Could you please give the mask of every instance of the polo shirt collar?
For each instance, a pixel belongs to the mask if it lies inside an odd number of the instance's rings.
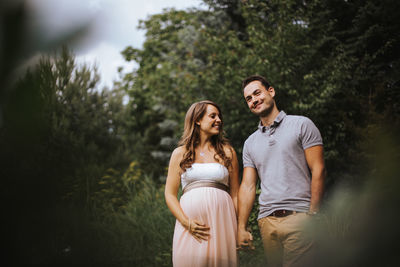
[[[263,126],[260,120],[258,127],[258,128],[261,132],[265,132],[266,129],[271,128],[276,128],[282,121],[286,116],[286,114],[283,110],[279,112],[279,113],[272,124],[269,126]]]

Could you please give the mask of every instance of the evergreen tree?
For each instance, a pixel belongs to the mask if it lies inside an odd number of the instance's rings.
[[[2,163],[1,176],[3,180],[2,193],[9,205],[5,208],[11,219],[8,226],[7,240],[10,250],[26,257],[12,259],[17,262],[26,261],[30,263],[47,263],[54,254],[49,252],[56,250],[62,239],[59,235],[65,228],[64,220],[70,217],[60,211],[64,208],[72,205],[76,211],[88,210],[92,207],[91,198],[99,186],[98,181],[108,167],[122,168],[127,166],[130,160],[122,151],[123,141],[119,135],[123,126],[121,119],[124,109],[122,102],[123,93],[116,91],[99,91],[96,86],[99,79],[96,70],[85,65],[77,66],[73,55],[67,48],[63,48],[58,55],[42,57],[39,63],[26,73],[11,90],[7,104],[4,109],[4,126],[0,131],[0,159]]]

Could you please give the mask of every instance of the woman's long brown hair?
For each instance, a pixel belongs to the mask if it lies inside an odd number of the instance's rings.
[[[215,135],[211,137],[211,143],[216,152],[216,155],[214,155],[214,159],[219,162],[217,155],[222,160],[224,165],[228,168],[232,165],[231,164],[232,159],[226,156],[224,149],[224,145],[228,145],[228,140],[224,137],[223,126],[223,120],[221,111],[218,105],[213,102],[208,100],[204,100],[199,102],[193,103],[186,113],[184,127],[184,131],[182,136],[179,142],[179,145],[184,146],[186,150],[180,163],[180,166],[183,171],[191,167],[195,160],[195,148],[199,145],[200,141],[200,126],[195,123],[202,119],[206,112],[208,105],[212,105],[218,109],[221,122],[219,134]]]

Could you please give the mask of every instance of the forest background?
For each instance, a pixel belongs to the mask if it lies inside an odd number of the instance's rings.
[[[244,140],[257,128],[257,118],[250,113],[243,99],[240,83],[247,75],[258,74],[265,76],[276,89],[278,107],[290,114],[304,115],[312,119],[320,130],[324,140],[325,158],[328,172],[323,212],[309,227],[319,247],[315,266],[391,266],[396,260],[395,244],[400,236],[398,225],[399,182],[400,82],[400,3],[395,0],[296,0],[276,1],[203,0],[209,9],[180,11],[168,9],[141,22],[139,27],[146,31],[146,39],[142,49],[127,47],[122,53],[127,61],[136,61],[138,66],[133,72],[121,75],[111,88],[98,88],[99,75],[95,67],[76,63],[73,52],[63,42],[80,36],[79,30],[63,37],[56,43],[31,46],[26,41],[31,32],[25,23],[27,14],[23,2],[1,8],[0,84],[0,170],[3,219],[2,236],[6,256],[1,259],[10,265],[29,264],[147,266],[171,266],[171,251],[174,219],[164,203],[163,192],[169,156],[182,132],[184,115],[191,103],[205,99],[213,100],[221,106],[227,136],[240,157]],[[255,218],[257,209],[256,204],[249,222],[255,236],[256,252],[241,251],[239,255],[241,266],[263,266],[264,260]],[[23,59],[38,51],[48,50],[37,64],[21,75],[15,71]]]

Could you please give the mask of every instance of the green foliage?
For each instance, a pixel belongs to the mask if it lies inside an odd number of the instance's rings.
[[[140,169],[137,168],[137,164],[134,160],[122,176],[121,176],[120,172],[112,168],[108,169],[98,182],[99,187],[95,193],[91,197],[96,214],[107,216],[107,213],[112,212],[121,212],[125,211],[127,203],[131,195],[137,194],[143,184],[141,180],[142,176]]]
[[[65,226],[70,232],[69,239],[64,242],[71,248],[71,252],[64,255],[64,261],[73,264],[87,263],[105,265],[132,266],[171,266],[172,262],[171,253],[175,219],[166,206],[164,199],[164,187],[160,187],[148,176],[144,175],[140,176],[140,171],[136,168],[137,164],[133,161],[129,167],[122,175],[112,170],[108,170],[108,174],[98,180],[105,187],[93,195],[98,203],[103,205],[96,206],[96,215],[94,219],[85,214],[80,221],[84,225],[77,227]],[[80,254],[87,250],[87,255]]]
[[[321,217],[317,218],[308,225],[309,232],[316,242],[318,253],[315,258],[314,266],[396,266],[398,261],[396,246],[398,238],[400,234],[397,223],[399,216],[396,211],[399,200],[398,190],[400,185],[398,180],[400,155],[399,150],[400,145],[396,135],[385,127],[377,130],[370,140],[375,142],[370,148],[375,154],[368,161],[373,171],[369,173],[364,184],[355,188],[342,187],[334,193],[327,204]],[[390,216],[379,216],[385,214]],[[381,214],[376,216],[372,214]]]
[[[116,255],[130,266],[142,265],[149,266],[171,266],[172,258],[172,239],[175,219],[171,214],[166,206],[164,199],[164,188],[156,185],[150,178],[145,176],[142,180],[142,186],[128,203],[124,213],[117,215],[114,219],[115,221],[110,225],[119,237],[116,242],[126,241],[123,245],[119,244],[115,252]]]
[[[58,238],[56,225],[49,226],[48,221],[59,225],[56,219],[49,219],[49,211],[69,205],[89,210],[92,206],[91,197],[98,187],[97,180],[108,167],[120,168],[129,162],[122,151],[123,143],[119,136],[122,125],[119,114],[123,114],[122,93],[118,91],[100,91],[95,87],[99,79],[96,70],[85,66],[77,66],[73,55],[67,48],[63,48],[58,55],[45,56],[18,81],[9,92],[7,102],[4,108],[4,125],[0,129],[0,158],[2,165],[0,176],[3,180],[2,195],[12,204],[6,208],[15,221],[6,236],[11,248],[18,247],[19,255],[26,255],[17,261],[31,261],[35,263],[43,263],[52,259],[46,257],[41,259],[45,251],[52,250],[50,239]],[[50,241],[39,248],[43,250],[38,254],[30,249],[40,237],[38,233],[43,233],[43,240]],[[34,223],[27,228],[25,218],[30,218]]]

